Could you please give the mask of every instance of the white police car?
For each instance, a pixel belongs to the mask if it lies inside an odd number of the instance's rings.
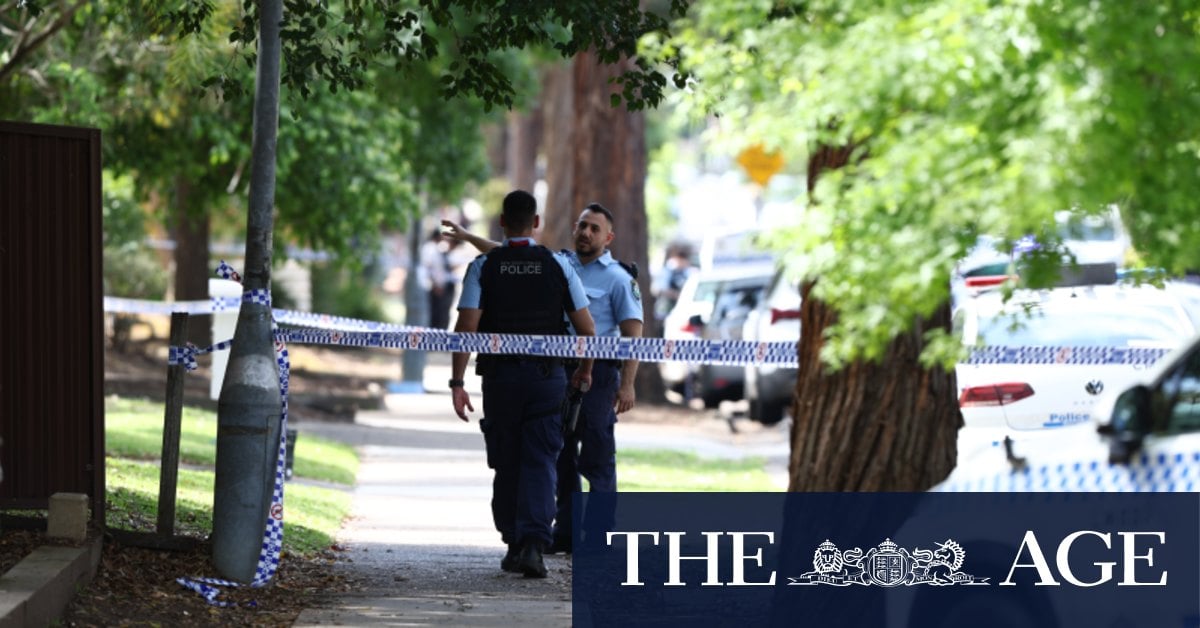
[[[999,493],[1079,492],[1096,493],[1200,492],[1200,335],[1141,372],[1138,381],[1127,388],[1106,391],[1093,406],[1092,421],[1040,432],[1044,437],[1027,439],[1008,453],[995,451],[959,468],[931,491],[976,493],[982,502],[995,501]],[[1196,615],[1191,611],[1181,620],[1175,609],[1144,604],[1114,612],[1111,606],[1067,603],[1062,596],[1067,586],[1025,587],[1020,597],[1004,597],[1000,580],[1013,577],[1015,558],[1021,558],[1022,573],[1030,573],[1030,554],[1024,546],[1013,553],[1018,537],[997,540],[999,533],[1013,527],[1004,522],[982,519],[968,511],[920,513],[897,531],[895,538],[929,540],[912,532],[926,529],[932,517],[969,552],[961,566],[964,573],[993,575],[993,580],[971,597],[949,600],[942,592],[928,587],[898,587],[887,591],[887,626],[1032,626],[1050,628],[1065,626],[1142,626],[1195,625]],[[1086,522],[1100,530],[1133,530],[1146,537],[1145,522],[1173,520],[1182,514],[1163,502],[1140,498],[1137,507],[1113,511],[1105,499],[1091,500],[1075,496],[1058,503],[1069,513],[1069,522]],[[1044,496],[1009,495],[1014,508],[1029,508],[1057,502]],[[1066,550],[1044,545],[1045,554],[1061,574]],[[1088,582],[1073,594],[1090,589],[1104,574],[1089,562]],[[1112,541],[1111,555],[1129,557],[1130,549],[1121,547],[1122,538]],[[1095,532],[1087,532],[1088,540],[1099,542]],[[1099,596],[1115,591],[1096,587]],[[1125,565],[1119,573],[1126,578],[1130,572]],[[1140,565],[1151,567],[1144,558]]]
[[[964,420],[958,443],[958,466],[974,464],[978,457],[1002,449],[1006,440],[1019,443],[1071,425],[1092,423],[1097,401],[1106,391],[1121,390],[1140,379],[1155,361],[1198,331],[1177,295],[1154,286],[1098,285],[1018,292],[1007,303],[995,292],[974,295],[954,314],[965,344],[982,346],[956,368],[960,406]]]
[[[969,465],[961,465],[933,491],[1200,491],[1200,337],[1195,338],[1146,368],[1126,389],[1114,388],[1100,397],[1090,413],[1093,420],[1019,441],[1006,452],[1002,449],[974,458]]]

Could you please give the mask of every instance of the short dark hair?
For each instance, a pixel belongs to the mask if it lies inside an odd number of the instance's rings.
[[[593,202],[584,207],[584,211],[590,211],[595,213],[599,213],[605,216],[611,229],[614,225],[614,218],[612,212],[601,204]]]
[[[502,214],[507,228],[514,231],[522,231],[532,228],[534,219],[537,214],[537,203],[535,197],[527,191],[521,190],[514,190],[504,197],[502,208]]]

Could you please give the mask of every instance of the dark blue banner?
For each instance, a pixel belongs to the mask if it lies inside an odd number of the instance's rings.
[[[573,562],[573,626],[820,626],[937,628],[942,626],[1051,628],[1111,626],[1200,627],[1200,493],[1039,493],[901,494],[893,493],[587,493],[575,498],[576,535]]]

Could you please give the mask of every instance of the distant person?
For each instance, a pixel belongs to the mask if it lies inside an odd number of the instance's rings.
[[[568,435],[558,465],[557,511],[553,542],[547,553],[567,553],[572,551],[572,493],[582,490],[581,475],[588,480],[590,492],[617,492],[615,426],[618,414],[631,410],[636,400],[634,385],[638,364],[635,359],[619,360],[596,360],[593,370],[593,385],[584,395],[576,429]],[[588,308],[595,323],[596,336],[641,338],[643,329],[641,296],[636,281],[636,268],[617,261],[607,248],[614,238],[612,212],[598,203],[591,203],[582,210],[573,230],[574,250],[561,252],[569,258],[582,279],[590,302]],[[451,221],[443,221],[449,238],[466,241],[485,253],[498,244],[471,233]],[[611,530],[611,513],[588,513],[589,528]]]
[[[477,357],[476,372],[482,377],[484,418],[479,421],[485,442],[488,466],[494,470],[492,509],[494,524],[509,548],[501,563],[501,569],[534,578],[546,578],[543,552],[551,542],[557,480],[556,464],[564,442],[561,409],[569,381],[560,358],[517,355],[488,354]],[[596,332],[584,287],[570,260],[537,244],[530,235],[539,223],[534,196],[518,189],[504,198],[500,223],[506,236],[503,243],[476,258],[466,269],[455,331],[532,335],[566,335],[568,319],[578,335],[591,336]],[[451,387],[454,412],[467,422],[466,410],[474,410],[463,381],[469,353],[453,353]],[[588,390],[592,380],[592,359],[583,359],[570,377],[570,386]]]
[[[443,330],[448,329],[458,276],[453,272],[450,254],[451,247],[458,243],[443,237],[440,229],[435,228],[421,247],[419,253],[421,284],[428,294],[429,316],[429,327]]]
[[[655,278],[654,292],[656,300],[656,315],[659,320],[664,319],[674,307],[678,301],[683,287],[693,270],[687,249],[683,247],[671,247],[666,261],[662,269]]]

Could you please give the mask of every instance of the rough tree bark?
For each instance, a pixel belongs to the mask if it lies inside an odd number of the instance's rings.
[[[928,488],[945,477],[955,465],[956,435],[962,421],[955,395],[954,373],[938,369],[922,369],[918,362],[925,330],[950,326],[949,304],[939,309],[931,319],[920,321],[911,331],[895,339],[880,363],[853,362],[837,372],[831,372],[819,362],[824,329],[834,322],[835,314],[829,306],[811,297],[812,282],[802,287],[800,365],[793,411],[789,491],[920,491]]]
[[[542,212],[542,230],[539,241],[554,250],[571,246],[570,232],[576,210],[572,205],[576,180],[577,166],[574,162],[576,135],[590,132],[581,126],[577,130],[574,103],[573,62],[552,65],[543,75],[543,112],[545,124],[543,139],[547,166],[546,177],[548,192]]]
[[[798,346],[799,369],[793,404],[789,491],[923,491],[943,479],[955,465],[957,429],[963,424],[955,395],[956,385],[953,371],[922,368],[919,361],[925,331],[939,327],[949,329],[951,313],[947,302],[930,319],[918,321],[910,332],[895,338],[879,363],[854,362],[833,373],[819,361],[825,330],[837,319],[832,307],[812,297],[813,282],[802,285],[801,327],[803,331]],[[809,193],[822,171],[846,165],[851,150],[845,148],[822,148],[815,153],[809,164]]]
[[[540,118],[541,114],[539,106],[534,109],[528,112],[513,111],[507,115],[506,149],[505,166],[507,177],[513,188],[533,191],[537,178],[537,160]]]

